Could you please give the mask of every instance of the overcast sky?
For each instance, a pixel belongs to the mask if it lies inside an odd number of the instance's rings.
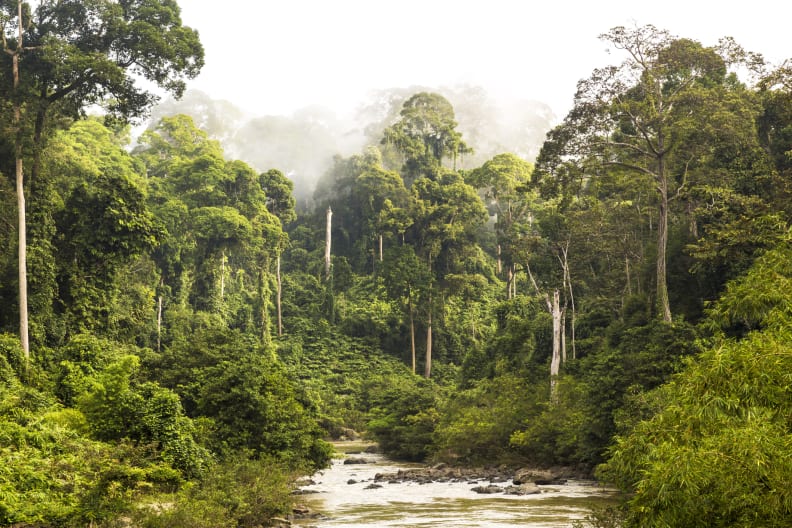
[[[759,52],[775,64],[792,55],[789,26],[792,15],[792,3],[781,0],[759,0],[734,2],[701,0],[625,1],[507,0],[180,0],[183,22],[198,30],[206,51],[206,65],[200,76],[189,85],[257,114],[286,114],[310,104],[323,104],[343,115],[360,103],[371,90],[415,85],[436,86],[466,83],[481,85],[495,98],[536,99],[549,105],[560,119],[569,109],[578,79],[589,76],[593,68],[621,61],[605,52],[607,46],[596,37],[612,27],[651,24],[679,36],[691,38],[714,46],[720,36],[731,36],[746,49]]]

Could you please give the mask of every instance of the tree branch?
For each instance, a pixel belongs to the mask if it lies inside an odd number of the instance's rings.
[[[636,145],[630,143],[614,141],[604,141],[602,142],[594,142],[593,145],[611,146],[615,146],[627,148],[646,156],[651,157],[655,157],[654,150],[651,152],[645,150]]]
[[[530,269],[530,265],[526,263],[525,266],[527,273],[534,288],[537,294],[544,297],[546,303],[549,311],[552,313],[553,306],[549,296],[545,291],[544,295],[539,288],[537,283]]]
[[[658,178],[658,175],[650,170],[644,167],[623,162],[615,161],[604,161],[603,164],[605,165],[618,166],[629,169],[637,171],[651,176],[656,179]]]

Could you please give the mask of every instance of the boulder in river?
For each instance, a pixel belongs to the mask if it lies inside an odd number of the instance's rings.
[[[352,458],[346,458],[343,463],[343,464],[347,465],[358,464],[370,464],[369,460],[362,458],[350,457]]]
[[[524,495],[537,494],[541,493],[540,488],[535,484],[527,483],[529,484],[522,484],[518,486],[513,485],[507,486],[504,490],[505,495],[517,495],[521,496]]]
[[[567,483],[567,479],[561,478],[555,478],[553,479],[538,479],[534,481],[534,484],[539,485],[550,485],[554,486],[563,485]]]
[[[479,486],[472,488],[472,492],[473,491],[480,494],[489,494],[502,493],[505,489],[496,485],[491,484],[486,486]]]
[[[538,480],[552,480],[558,476],[549,470],[533,468],[523,468],[518,470],[514,473],[513,482],[516,485],[520,485],[526,483],[534,483]]]

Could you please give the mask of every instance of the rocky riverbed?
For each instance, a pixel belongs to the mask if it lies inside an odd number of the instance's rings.
[[[590,505],[613,502],[614,492],[598,486],[596,482],[580,479],[581,475],[567,468],[542,469],[497,467],[479,468],[465,468],[442,465],[430,466],[395,463],[380,455],[358,451],[334,462],[331,468],[316,474],[299,489],[302,513],[295,516],[294,523],[321,528],[333,526],[364,527],[396,526],[405,527],[427,526],[484,527],[524,526],[537,527],[568,527],[573,519],[584,517]]]

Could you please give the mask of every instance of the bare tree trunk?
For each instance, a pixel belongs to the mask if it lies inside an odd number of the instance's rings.
[[[326,215],[326,233],[325,256],[325,277],[328,278],[330,277],[331,267],[331,234],[332,230],[331,227],[332,211],[330,207],[328,207]]]
[[[379,238],[378,243],[379,241],[379,261],[383,263],[383,236],[380,232],[378,239]]]
[[[668,173],[665,162],[665,136],[662,128],[658,131],[657,146],[657,173],[656,177],[657,189],[660,195],[657,248],[657,275],[656,279],[658,311],[664,321],[670,323],[672,319],[667,283],[667,256],[668,234],[668,211],[669,207],[668,186]],[[659,109],[661,114],[664,108]]]
[[[507,299],[512,299],[512,290],[513,272],[511,267],[509,267],[507,271]]]
[[[429,298],[427,326],[426,341],[426,348],[425,371],[424,376],[429,379],[431,374],[432,360],[432,296],[430,292]]]
[[[281,256],[279,252],[276,258],[276,298],[277,320],[277,328],[278,336],[283,336],[282,315],[282,292],[281,269]]]
[[[16,187],[18,214],[18,270],[19,292],[19,316],[20,340],[25,359],[25,369],[27,370],[30,359],[27,281],[26,236],[26,208],[24,192],[23,149],[21,118],[21,102],[19,98],[20,74],[19,57],[24,49],[23,39],[24,35],[22,13],[22,1],[18,0],[17,5],[18,29],[18,42],[15,50],[11,50],[3,35],[4,51],[12,57],[13,97],[13,119],[15,135],[15,165]]]
[[[416,351],[415,332],[414,315],[412,301],[411,288],[408,287],[408,305],[410,324],[411,352],[411,357],[412,373],[415,374],[416,372]]]
[[[561,363],[565,364],[567,360],[567,351],[566,328],[566,309],[562,309],[561,312],[560,334],[561,344]]]
[[[668,276],[666,271],[668,240],[668,194],[667,183],[664,179],[660,184],[661,189],[660,200],[660,217],[657,221],[657,308],[664,322],[671,323],[671,308],[668,296]]]
[[[562,312],[560,306],[560,292],[556,289],[554,292],[551,310],[553,325],[553,347],[550,371],[551,385],[551,400],[557,403],[558,397],[557,378],[559,374],[560,362],[561,326]]]
[[[501,256],[502,250],[500,243],[497,246],[497,274],[501,276],[502,270],[502,260]]]
[[[23,162],[21,152],[21,140],[17,140],[16,151],[16,185],[18,212],[18,271],[19,293],[20,338],[25,358],[26,369],[30,359],[28,308],[26,256],[26,209],[24,191]],[[15,122],[18,118],[20,110],[19,111],[18,105],[15,109]]]
[[[548,311],[552,317],[553,334],[551,364],[550,371],[551,401],[556,402],[558,397],[557,390],[557,377],[559,373],[561,359],[562,337],[562,311],[560,305],[560,293],[558,289],[554,290],[552,301],[547,293],[542,294],[533,276],[529,265],[526,264],[526,271],[533,286],[536,292],[544,297]]]
[[[576,345],[575,338],[576,316],[576,309],[569,265],[568,258],[568,247],[569,241],[566,246],[561,247],[561,250],[563,258],[562,262],[565,287],[568,292],[571,305],[571,329],[572,355],[574,360],[576,357]],[[566,351],[564,351],[564,361],[566,361]]]

